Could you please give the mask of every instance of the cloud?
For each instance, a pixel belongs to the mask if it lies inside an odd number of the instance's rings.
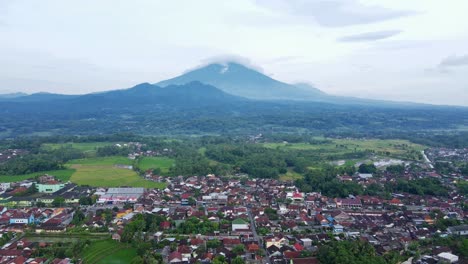
[[[288,12],[294,15],[305,17],[309,17],[313,19],[319,24],[326,27],[341,27],[362,24],[368,24],[418,14],[417,12],[409,10],[395,10],[373,5],[364,5],[355,0],[340,1],[334,0],[325,1],[321,0],[256,0],[255,2],[259,5],[281,12]]]
[[[201,60],[200,64],[185,71],[183,72],[185,73],[198,69],[199,69],[211,64],[220,64],[225,66],[229,63],[235,63],[243,65],[247,67],[255,70],[259,72],[264,73],[264,72],[263,68],[258,65],[254,64],[251,60],[245,57],[240,56],[240,55],[229,54],[225,54],[223,55],[219,55],[211,57]]]
[[[445,58],[439,63],[439,67],[451,67],[464,66],[468,65],[468,54],[463,55],[459,56],[453,55]]]
[[[336,39],[340,42],[360,42],[375,41],[384,39],[389,38],[398,34],[402,32],[401,30],[391,30],[387,31],[383,31],[369,32],[353,35],[346,36]]]

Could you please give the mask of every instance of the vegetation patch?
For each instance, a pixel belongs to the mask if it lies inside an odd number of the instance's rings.
[[[72,148],[80,150],[84,152],[95,152],[99,147],[110,146],[115,144],[116,143],[108,142],[91,142],[79,143],[69,142],[67,143],[47,143],[42,145],[43,148],[50,150],[62,148]]]
[[[74,183],[82,185],[88,185],[98,187],[112,187],[127,186],[134,187],[157,188],[164,188],[166,184],[149,181],[144,179],[131,169],[119,167],[121,165],[130,166],[134,162],[124,157],[106,157],[104,158],[98,158],[74,160],[69,162],[68,165],[69,166],[77,171],[73,174],[70,179]]]
[[[288,170],[285,174],[281,174],[279,179],[283,181],[293,181],[298,179],[302,179],[303,177],[303,175],[293,171],[294,170],[289,169]]]
[[[365,139],[330,139],[319,144],[301,143],[264,143],[263,146],[267,148],[291,150],[313,150],[325,154],[330,154],[341,155],[345,154],[365,151],[366,152],[371,152],[383,156],[395,157],[405,159],[420,159],[420,152],[426,148],[422,145],[413,143],[407,140],[393,140]]]
[[[113,253],[105,257],[96,263],[101,264],[124,264],[131,263],[132,259],[136,257],[137,255],[136,249],[132,248],[120,248],[120,249],[116,251],[114,249]]]
[[[170,158],[164,157],[143,157],[138,160],[138,162],[137,166],[140,170],[145,171],[151,169],[159,169],[162,174],[166,174],[168,173],[170,168],[174,165],[175,160]]]
[[[112,240],[102,240],[93,242],[83,251],[82,256],[84,263],[88,264],[101,263],[130,263],[131,259],[135,257],[136,253],[135,249],[128,248],[127,244],[123,244]],[[116,262],[120,258],[123,262]],[[104,262],[109,259],[111,261]],[[126,257],[128,254],[128,258]]]

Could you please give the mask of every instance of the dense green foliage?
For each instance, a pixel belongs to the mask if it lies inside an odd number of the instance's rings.
[[[385,185],[385,189],[390,192],[404,192],[419,195],[447,196],[448,192],[447,188],[441,184],[440,180],[433,178],[425,178],[421,179],[417,179],[411,181],[400,179],[395,183],[389,183]]]
[[[307,192],[315,191],[316,192],[320,192],[324,195],[332,197],[345,197],[351,194],[356,195],[363,194],[364,190],[363,190],[362,186],[354,182],[342,182],[335,176],[341,172],[342,172],[343,168],[337,168],[327,165],[329,166],[324,165],[324,168],[320,170],[312,170],[305,174],[303,179],[296,180],[295,183],[302,191]],[[354,169],[350,168],[348,169],[351,171]]]
[[[209,233],[213,233],[215,231],[219,231],[219,225],[218,223],[209,221],[206,217],[199,218],[193,217],[189,217],[191,218],[186,219],[184,223],[182,223],[176,228],[176,232],[180,234],[200,234],[204,235]]]
[[[30,150],[33,153],[9,160],[0,164],[0,175],[18,175],[44,171],[64,169],[63,164],[72,159],[82,158],[84,154],[80,151],[72,148],[63,148],[51,150],[43,150],[39,153],[34,153],[35,151],[39,152],[39,149],[34,148]]]
[[[401,257],[398,253],[390,252],[382,256],[377,255],[373,246],[366,242],[358,241],[333,241],[326,245],[319,247],[317,254],[320,263],[327,264],[394,264],[399,262]]]

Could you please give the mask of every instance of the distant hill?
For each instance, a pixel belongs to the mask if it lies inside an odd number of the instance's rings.
[[[4,94],[0,94],[0,100],[3,99],[8,99],[21,97],[26,96],[28,96],[28,94],[20,92],[15,92],[17,93],[10,93]]]
[[[49,101],[61,99],[69,99],[79,97],[76,95],[71,95],[57,94],[42,92],[38,92],[40,93],[35,93],[30,95],[22,93],[21,92],[19,96],[7,97],[1,97],[0,95],[0,101],[5,101],[24,102],[32,102],[45,101]]]
[[[230,94],[214,86],[197,81],[193,81],[180,85],[168,85],[164,87],[143,83],[127,89],[82,95],[62,95],[41,93],[15,98],[0,100],[0,138],[24,135],[87,134],[128,132],[142,134],[182,134],[186,135],[205,134],[228,134],[232,135],[282,132],[321,133],[338,133],[345,136],[354,135],[366,136],[379,135],[393,135],[402,131],[406,132],[451,129],[468,126],[468,108],[432,106],[413,104],[386,104],[371,100],[369,104],[363,99],[327,96],[315,90],[316,97],[331,100],[335,103],[317,100],[254,100]],[[310,94],[310,87],[299,85],[293,89]]]
[[[270,100],[297,100],[318,99],[327,95],[318,89],[310,86],[305,89],[303,86],[299,87],[276,80],[255,70],[234,62],[229,62],[224,64],[220,63],[211,64],[188,72],[174,78],[159,82],[156,85],[164,87],[175,84],[183,84],[196,81],[212,85],[228,93],[235,95],[253,99]]]
[[[64,95],[39,93],[19,98],[13,98],[4,101],[5,107],[10,112],[14,110],[22,112],[28,111],[47,112],[58,112],[63,111],[71,113],[80,113],[98,111],[103,109],[119,111],[119,109],[140,109],[142,108],[164,106],[180,108],[200,108],[210,106],[226,106],[238,103],[247,100],[247,99],[228,94],[212,86],[198,82],[191,82],[183,85],[171,85],[165,88],[147,83],[143,83],[127,89],[81,95]]]

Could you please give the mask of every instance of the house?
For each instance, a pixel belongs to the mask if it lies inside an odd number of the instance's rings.
[[[339,208],[344,208],[353,209],[362,208],[362,204],[360,199],[352,199],[349,198],[345,199],[335,199],[336,205]]]
[[[468,225],[458,225],[460,226],[456,226],[448,227],[447,230],[449,234],[465,236],[468,235]]]
[[[121,237],[118,233],[114,233],[112,236],[112,240],[120,242],[121,238]]]
[[[458,256],[447,252],[444,252],[437,255],[440,260],[444,263],[458,263],[459,259],[459,257]]]
[[[33,214],[28,214],[24,212],[19,211],[15,211],[10,218],[10,224],[30,224],[35,222],[35,219]]]
[[[279,248],[284,244],[286,243],[286,239],[282,236],[277,236],[275,237],[267,237],[264,239],[266,247],[268,248],[272,246],[277,246],[275,247]]]
[[[167,230],[171,228],[171,223],[168,221],[164,221],[160,223],[160,227],[164,230]]]
[[[179,252],[175,251],[171,253],[168,258],[169,263],[176,263],[181,262],[183,261],[182,254]]]
[[[337,234],[342,233],[343,233],[344,229],[344,227],[343,226],[338,224],[339,225],[334,225],[333,228],[333,233]]]
[[[191,247],[190,247],[186,245],[182,245],[178,246],[177,252],[178,252],[182,255],[182,259],[190,259],[191,257],[192,251]]]
[[[240,218],[236,219],[232,222],[232,231],[241,230],[246,230],[250,228],[249,224],[244,220]]]
[[[63,183],[58,183],[54,182],[52,183],[46,183],[44,184],[40,183],[36,184],[36,189],[37,187],[38,192],[43,193],[53,193],[58,191],[65,187],[65,184]]]
[[[365,180],[373,177],[373,175],[369,173],[359,173],[358,176],[359,178]]]

